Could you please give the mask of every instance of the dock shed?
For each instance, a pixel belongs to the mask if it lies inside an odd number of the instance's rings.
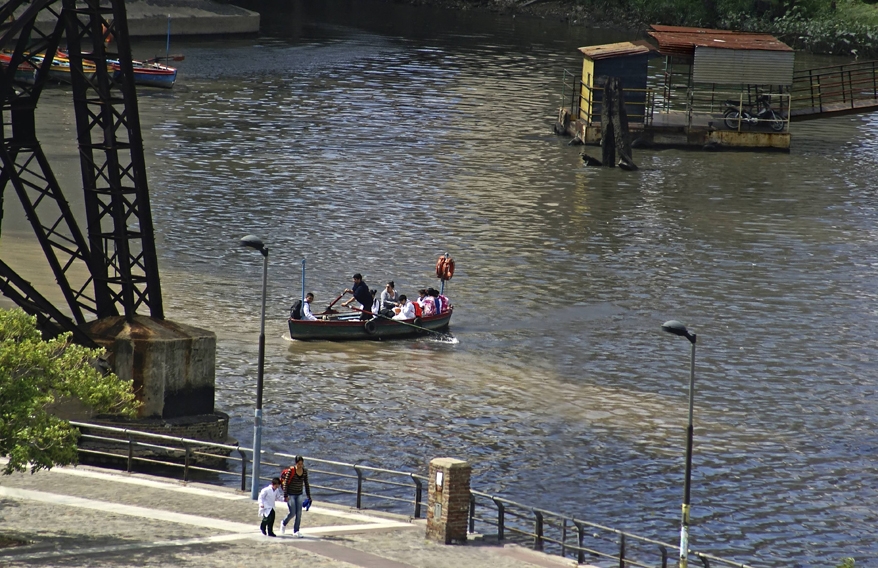
[[[629,42],[621,42],[578,48],[583,56],[583,61],[579,111],[580,119],[592,123],[600,121],[603,92],[607,77],[618,77],[621,81],[625,96],[625,108],[630,123],[643,123],[647,115],[647,97],[648,59],[652,50],[647,45]]]
[[[580,77],[564,70],[562,98],[570,106],[560,108],[555,131],[568,133],[586,144],[598,144],[602,138],[601,112],[603,89],[609,76],[621,78],[631,135],[638,146],[689,147],[694,146],[714,148],[725,147],[789,150],[789,128],[795,51],[772,35],[699,28],[652,25],[650,42],[624,42],[578,48],[584,59]],[[663,57],[663,65],[654,61],[654,57]]]
[[[665,57],[665,68],[662,100],[667,110],[673,107],[677,92],[684,91],[689,95],[703,96],[706,91],[724,91],[727,95],[745,94],[748,99],[763,93],[787,94],[793,82],[794,61],[795,55],[793,49],[772,35],[676,26],[652,25],[649,34],[657,42],[659,54]]]

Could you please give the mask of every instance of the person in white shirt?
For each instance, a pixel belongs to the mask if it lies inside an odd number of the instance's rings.
[[[305,297],[305,301],[302,307],[302,320],[306,320],[313,321],[317,319],[313,314],[311,308],[311,303],[314,299],[314,294],[309,292]]]
[[[377,290],[371,288],[370,293],[372,295],[373,301],[371,307],[371,312],[373,319],[377,318],[379,313],[381,310],[381,301],[377,295]]]
[[[275,477],[272,480],[270,485],[262,489],[258,498],[259,512],[262,519],[260,527],[261,532],[271,537],[275,537],[276,535],[273,528],[275,519],[275,511],[274,509],[276,501],[283,500],[283,493],[281,489],[281,483],[279,478]]]
[[[393,320],[406,320],[415,318],[415,311],[413,303],[407,300],[406,294],[399,297],[399,312],[393,316]]]

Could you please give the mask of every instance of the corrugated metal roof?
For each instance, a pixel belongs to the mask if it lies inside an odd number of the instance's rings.
[[[664,32],[691,33],[701,33],[724,34],[744,33],[742,32],[737,32],[730,30],[719,30],[715,29],[680,26],[674,26],[655,24],[650,25],[650,27],[653,31]]]
[[[774,85],[787,86],[792,84],[795,53],[782,51],[718,49],[696,46],[693,67],[693,82],[698,83],[708,83],[728,85]]]
[[[596,60],[647,53],[651,51],[649,47],[628,42],[618,42],[620,43],[606,44],[593,46],[581,47],[578,49],[585,56],[592,60]]]
[[[793,49],[770,34],[761,34],[708,29],[653,25],[649,35],[658,41],[660,53],[668,55],[683,55],[694,56],[695,47],[705,47],[738,50],[791,51]]]

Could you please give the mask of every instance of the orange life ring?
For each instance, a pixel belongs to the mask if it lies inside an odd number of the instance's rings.
[[[435,268],[437,278],[443,278],[445,270],[445,263],[446,259],[444,256],[440,256],[436,264],[436,270]]]
[[[454,260],[449,256],[446,260],[444,267],[444,275],[443,280],[451,280],[453,276],[454,272],[455,266]]]
[[[453,277],[455,265],[452,257],[440,256],[436,265],[436,274],[438,279],[445,281],[449,280]]]

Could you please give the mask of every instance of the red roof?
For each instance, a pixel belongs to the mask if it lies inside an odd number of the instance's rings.
[[[659,51],[665,55],[694,55],[695,47],[705,47],[744,50],[793,51],[793,49],[770,34],[751,33],[675,26],[653,25],[649,35],[656,39],[659,45]]]

